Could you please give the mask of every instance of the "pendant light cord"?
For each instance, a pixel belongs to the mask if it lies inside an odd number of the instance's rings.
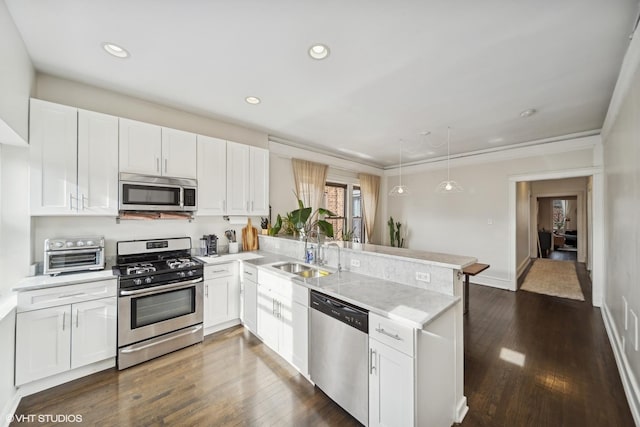
[[[447,145],[448,149],[447,156],[447,181],[450,182],[450,127],[447,127]]]

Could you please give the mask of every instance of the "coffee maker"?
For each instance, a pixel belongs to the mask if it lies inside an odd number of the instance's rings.
[[[203,256],[217,256],[217,243],[218,237],[214,234],[209,235],[205,235],[200,239],[201,243],[201,251]]]

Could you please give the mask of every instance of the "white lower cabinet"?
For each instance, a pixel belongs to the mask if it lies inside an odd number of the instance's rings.
[[[241,293],[242,309],[242,324],[254,334],[258,334],[257,326],[258,324],[258,314],[257,275],[257,269],[253,266],[243,263],[242,264],[242,289]]]
[[[101,282],[64,286],[42,290],[21,292],[18,296],[18,312],[16,316],[16,342],[15,379],[16,385],[21,385],[53,375],[110,358],[115,357],[117,348],[116,337],[117,318],[116,287],[115,279]],[[115,295],[104,298],[92,299],[97,295]],[[65,304],[68,300],[79,301],[69,304]],[[33,303],[25,305],[25,300]]]
[[[455,397],[455,366],[454,307],[442,314],[423,329],[419,330],[401,324],[373,313],[369,312],[369,426],[414,426],[449,427],[454,423],[456,406]]]
[[[21,385],[42,378],[63,372],[70,369],[71,345],[71,306],[67,305],[22,313],[17,313],[16,324],[16,368],[15,377],[16,385]]]
[[[370,338],[369,342],[370,352],[369,399],[369,426],[385,426],[389,427],[396,426],[414,426],[413,389],[414,379],[413,358],[378,341]]]
[[[214,332],[221,329],[217,326],[239,319],[240,317],[239,303],[240,299],[240,287],[236,270],[236,262],[223,264],[206,266],[204,270],[204,317],[203,322],[205,330],[205,334]]]
[[[293,343],[292,364],[304,375],[309,377],[309,369],[308,365],[309,353],[309,293],[308,289],[300,285],[293,283],[293,290],[292,321],[292,335]]]
[[[71,316],[72,326],[71,367],[72,369],[112,357],[116,357],[116,334],[117,302],[115,297],[75,304],[71,306],[72,311]]]

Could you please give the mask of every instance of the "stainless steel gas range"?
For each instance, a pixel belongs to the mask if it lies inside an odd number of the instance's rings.
[[[117,243],[117,269],[119,273],[118,308],[118,369],[123,369],[176,350],[203,341],[203,264],[191,256],[191,238],[185,237],[163,239],[122,241]]]

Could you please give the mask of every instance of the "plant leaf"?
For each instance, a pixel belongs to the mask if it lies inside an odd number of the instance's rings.
[[[292,222],[298,229],[305,225],[309,218],[313,209],[309,207],[307,208],[302,208],[291,212],[291,216]]]
[[[280,213],[279,215],[278,213],[276,222],[269,231],[269,235],[272,236],[274,236],[278,234],[279,233],[282,226],[282,219]]]
[[[332,216],[337,216],[336,214],[326,209],[322,208],[318,208],[318,213],[319,215]]]
[[[318,220],[317,223],[319,229],[328,237],[334,237],[333,225],[331,223],[324,220]]]

